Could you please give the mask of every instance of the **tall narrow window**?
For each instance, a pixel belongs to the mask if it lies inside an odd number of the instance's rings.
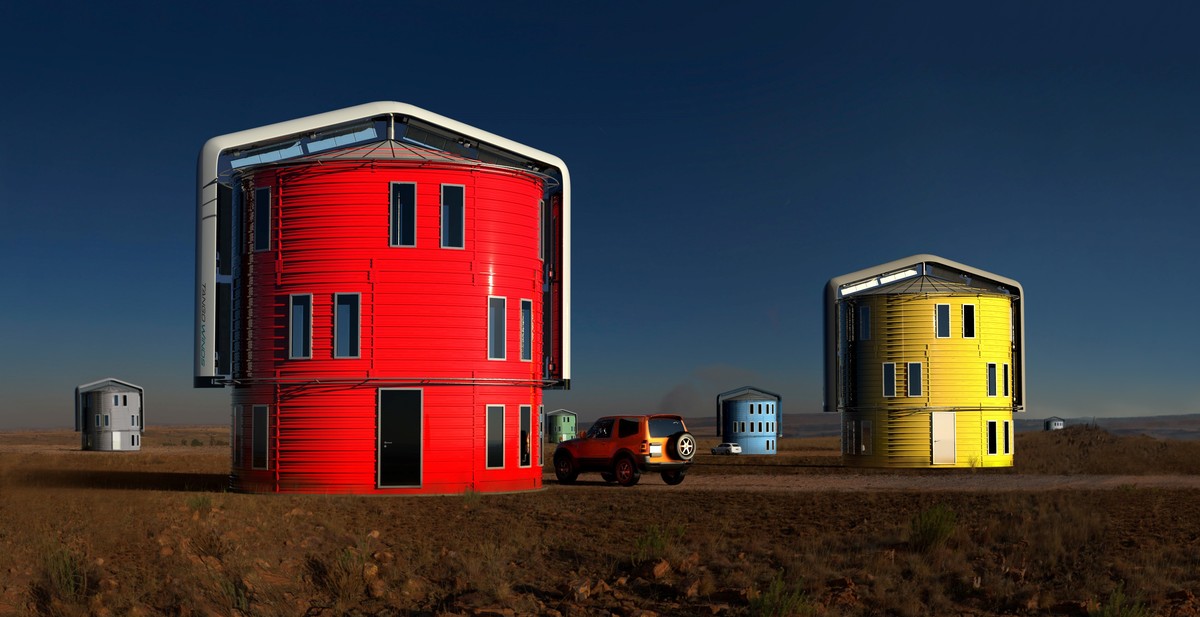
[[[871,313],[869,305],[859,305],[859,329],[858,335],[859,340],[870,340],[871,336],[871,327],[870,319]]]
[[[520,352],[522,361],[532,361],[532,300],[521,299],[520,336],[521,347]]]
[[[882,381],[883,385],[883,397],[896,397],[896,363],[883,363]]]
[[[997,454],[998,448],[997,421],[987,421],[987,437],[988,441],[987,446],[987,452],[989,455],[993,455]]]
[[[962,307],[963,324],[962,328],[963,338],[975,338],[975,328],[976,324],[975,311],[975,305],[965,303]]]
[[[391,187],[390,232],[390,245],[396,247],[416,247],[416,184],[410,183],[392,182]]]
[[[232,463],[234,467],[238,467],[242,465],[243,431],[243,407],[236,404],[233,408],[233,412],[231,436],[232,450]]]
[[[94,417],[95,422],[94,426],[98,428],[101,426],[101,415],[96,413],[95,418]]]
[[[504,467],[504,431],[505,407],[501,405],[488,405],[486,409],[486,468],[491,469]]]
[[[103,423],[105,427],[111,426],[110,425],[110,415],[106,414],[103,417]]]
[[[261,251],[270,250],[271,226],[271,188],[259,188],[254,191],[254,251]]]
[[[489,297],[488,302],[488,360],[504,360],[506,356],[505,338],[506,334],[505,314],[506,310],[506,297]]]
[[[994,363],[987,363],[986,367],[987,395],[989,397],[995,397],[997,394],[997,365]]]
[[[1005,454],[1011,454],[1010,433],[1010,423],[1007,421],[1003,421],[1003,443],[1004,447],[1003,452]]]
[[[539,200],[538,209],[538,251],[539,259],[545,262],[545,204],[544,200]]]
[[[922,364],[919,362],[910,362],[907,366],[907,393],[909,397],[915,397],[922,396]]]
[[[544,465],[544,452],[545,448],[543,444],[545,440],[545,416],[544,405],[539,406],[539,419],[537,437],[534,443],[537,445],[538,455],[538,463],[539,467]]]
[[[128,406],[127,395],[122,395],[122,406]]]
[[[1003,396],[1007,397],[1010,396],[1010,392],[1009,383],[1010,379],[1009,372],[1009,364],[1006,363],[1001,366],[1003,366],[1002,377],[1002,390]]]
[[[464,202],[464,187],[460,185],[441,185],[441,208],[442,228],[441,247],[446,248],[464,248],[465,211]]]
[[[257,469],[267,469],[269,464],[268,449],[268,407],[263,405],[255,405],[252,409],[252,468]]]
[[[950,338],[950,304],[936,304],[935,320],[936,338]]]
[[[530,467],[532,458],[532,406],[524,405],[519,407],[520,421],[520,453],[519,466],[524,467]]]
[[[119,406],[119,395],[113,395],[113,406]]]
[[[312,295],[291,295],[289,303],[289,358],[296,359],[306,359],[311,357]]]
[[[335,341],[334,354],[335,358],[359,358],[360,336],[360,294],[335,294],[335,311],[334,334]]]

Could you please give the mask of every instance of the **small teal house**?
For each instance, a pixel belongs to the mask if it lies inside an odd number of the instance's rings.
[[[782,434],[780,405],[781,395],[750,386],[746,386],[717,395],[717,425],[722,441],[739,443],[743,454],[774,455],[777,451],[777,439]]]
[[[564,409],[558,409],[547,414],[547,424],[545,432],[545,443],[558,443],[565,440],[575,438],[577,431],[577,414],[571,411]]]

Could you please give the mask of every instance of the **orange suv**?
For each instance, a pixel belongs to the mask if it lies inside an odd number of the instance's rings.
[[[605,416],[596,421],[584,436],[559,443],[553,458],[557,479],[564,484],[573,483],[581,472],[599,472],[606,482],[616,482],[623,486],[632,486],[637,484],[643,472],[658,471],[666,484],[675,485],[681,483],[697,449],[696,440],[687,430],[682,417],[675,415],[658,414],[654,415]]]

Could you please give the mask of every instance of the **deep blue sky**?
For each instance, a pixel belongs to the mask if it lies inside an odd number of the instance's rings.
[[[788,412],[818,411],[821,399],[821,298],[828,278],[915,253],[933,253],[1019,280],[1026,293],[1030,417],[1200,413],[1198,348],[1200,155],[1200,9],[1185,5],[1036,2],[991,3],[373,3],[0,3],[3,138],[0,142],[0,385],[0,428],[70,425],[73,386],[112,375],[147,387],[149,422],[226,423],[229,393],[191,387],[196,153],[215,135],[381,99],[411,103],[555,154],[569,163],[574,181],[574,388],[547,396],[547,408],[568,407],[589,418],[607,411],[670,410],[707,415],[717,393],[746,383],[782,393]]]

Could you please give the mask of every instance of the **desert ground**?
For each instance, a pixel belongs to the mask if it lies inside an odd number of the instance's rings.
[[[140,453],[80,452],[77,434],[67,431],[0,432],[0,615],[620,615],[1200,615],[1200,442],[1117,435],[1080,425],[1064,431],[1017,433],[1015,468],[935,471],[854,470],[840,467],[837,438],[785,439],[778,457],[714,457],[706,441],[685,483],[672,487],[647,474],[636,488],[616,487],[586,473],[575,486],[558,486],[547,466],[545,490],[526,494],[395,498],[389,497],[250,495],[227,493],[228,430],[220,426],[148,429]]]

